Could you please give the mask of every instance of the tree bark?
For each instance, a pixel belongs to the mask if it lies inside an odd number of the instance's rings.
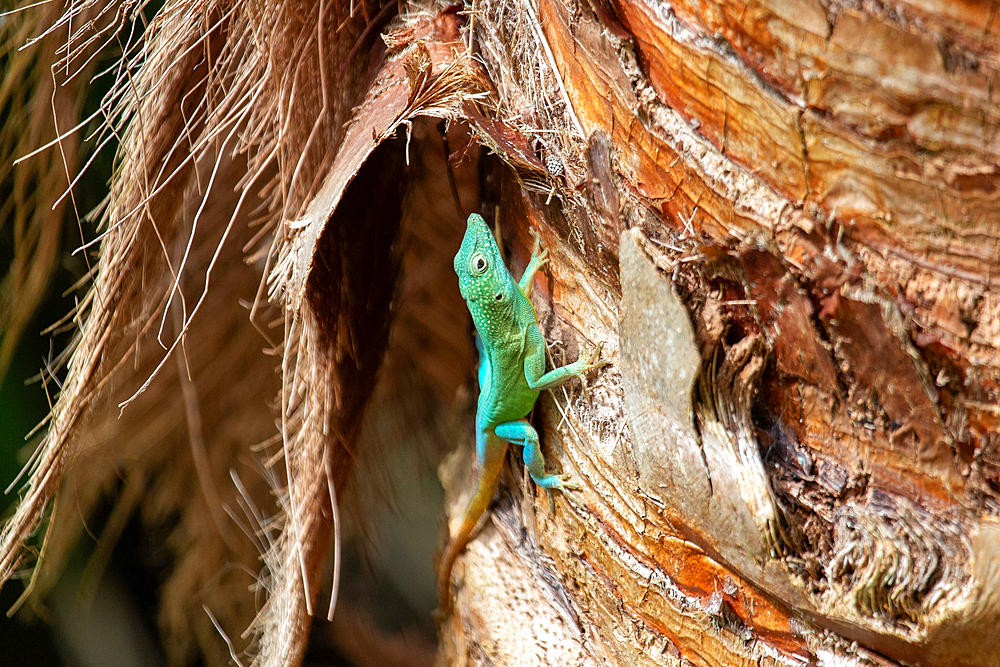
[[[657,4],[636,0],[583,3],[540,2],[478,6],[474,16],[485,65],[553,184],[549,193],[511,184],[499,198],[499,214],[517,265],[525,265],[528,227],[539,227],[552,256],[547,286],[534,301],[557,358],[598,342],[612,362],[588,387],[553,391],[537,411],[549,464],[584,483],[575,501],[558,496],[551,512],[544,496],[515,476],[465,557],[458,610],[444,627],[445,654],[456,664],[593,664],[782,664],[794,662],[856,664],[989,665],[1000,659],[994,628],[999,619],[996,437],[998,360],[997,295],[997,115],[990,93],[997,74],[997,21],[990,3],[905,3],[892,9],[869,3],[786,2]],[[463,488],[468,464],[446,486]]]

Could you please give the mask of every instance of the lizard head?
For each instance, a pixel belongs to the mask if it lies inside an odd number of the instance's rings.
[[[492,232],[479,214],[471,214],[468,219],[466,231],[460,248],[454,259],[454,267],[459,279],[460,293],[469,303],[483,303],[489,300],[500,302],[507,300],[511,280]]]

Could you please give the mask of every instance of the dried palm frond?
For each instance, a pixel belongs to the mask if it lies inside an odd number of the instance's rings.
[[[78,58],[66,56],[67,37],[46,32],[61,17],[64,8],[51,2],[35,8],[13,7],[0,21],[0,115],[5,119],[0,128],[0,228],[8,225],[13,242],[13,258],[0,284],[0,381],[4,377],[20,339],[44,299],[59,258],[66,207],[71,206],[79,218],[74,197],[66,189],[76,174],[80,148],[80,133],[70,130],[78,124],[94,60],[81,56],[93,54],[93,46],[77,46]],[[94,6],[78,13],[82,22],[101,22],[100,12]],[[33,155],[41,145],[50,148]]]
[[[31,459],[23,497],[0,534],[0,581],[9,578],[24,556],[24,546],[58,496],[69,495],[53,512],[39,592],[51,581],[79,530],[77,513],[86,517],[101,496],[118,488],[119,504],[105,526],[90,571],[95,577],[128,516],[137,511],[152,525],[180,515],[167,541],[177,561],[163,588],[161,620],[173,661],[185,661],[197,648],[215,664],[246,655],[265,665],[294,664],[301,658],[328,562],[337,496],[353,461],[352,448],[387,345],[399,258],[395,250],[404,195],[405,139],[387,141],[397,126],[418,115],[451,116],[483,90],[481,76],[460,43],[443,44],[432,21],[439,10],[428,4],[398,20],[420,37],[387,56],[378,35],[396,13],[395,3],[374,7],[341,2],[174,0],[160,8],[135,49],[126,49],[115,87],[106,99],[107,130],[121,141],[102,225],[93,286],[78,308],[79,331],[68,354],[67,372],[43,441]],[[84,11],[134,19],[142,8],[134,4],[73,3],[53,26],[67,26]],[[276,321],[284,337],[267,345],[282,361],[258,351],[266,342],[258,335]],[[279,313],[262,300],[266,276]],[[269,403],[278,396],[278,430]],[[248,584],[260,594],[238,595]],[[105,34],[93,23],[90,37]]]

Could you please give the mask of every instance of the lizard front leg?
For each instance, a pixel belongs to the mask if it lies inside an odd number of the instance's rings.
[[[556,387],[575,377],[583,379],[583,374],[588,370],[606,365],[609,361],[599,360],[601,345],[586,354],[582,353],[576,362],[545,372],[544,339],[537,325],[532,325],[527,332],[527,349],[531,351],[525,356],[525,377],[528,385],[532,390],[539,391]]]

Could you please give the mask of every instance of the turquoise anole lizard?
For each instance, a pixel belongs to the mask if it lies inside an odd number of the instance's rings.
[[[567,475],[546,474],[537,433],[525,418],[532,409],[541,390],[552,388],[605,363],[596,361],[600,353],[599,347],[570,364],[545,373],[545,340],[538,325],[536,311],[529,300],[534,274],[549,261],[537,235],[531,257],[519,283],[515,281],[505,266],[494,236],[481,216],[472,213],[468,220],[463,242],[454,260],[461,293],[466,301],[478,334],[477,343],[480,354],[479,380],[480,388],[476,418],[477,486],[457,532],[452,538],[441,559],[439,573],[439,610],[446,611],[450,606],[450,576],[455,560],[467,544],[476,525],[495,495],[508,444],[522,446],[524,463],[533,481],[544,489],[574,489]]]

